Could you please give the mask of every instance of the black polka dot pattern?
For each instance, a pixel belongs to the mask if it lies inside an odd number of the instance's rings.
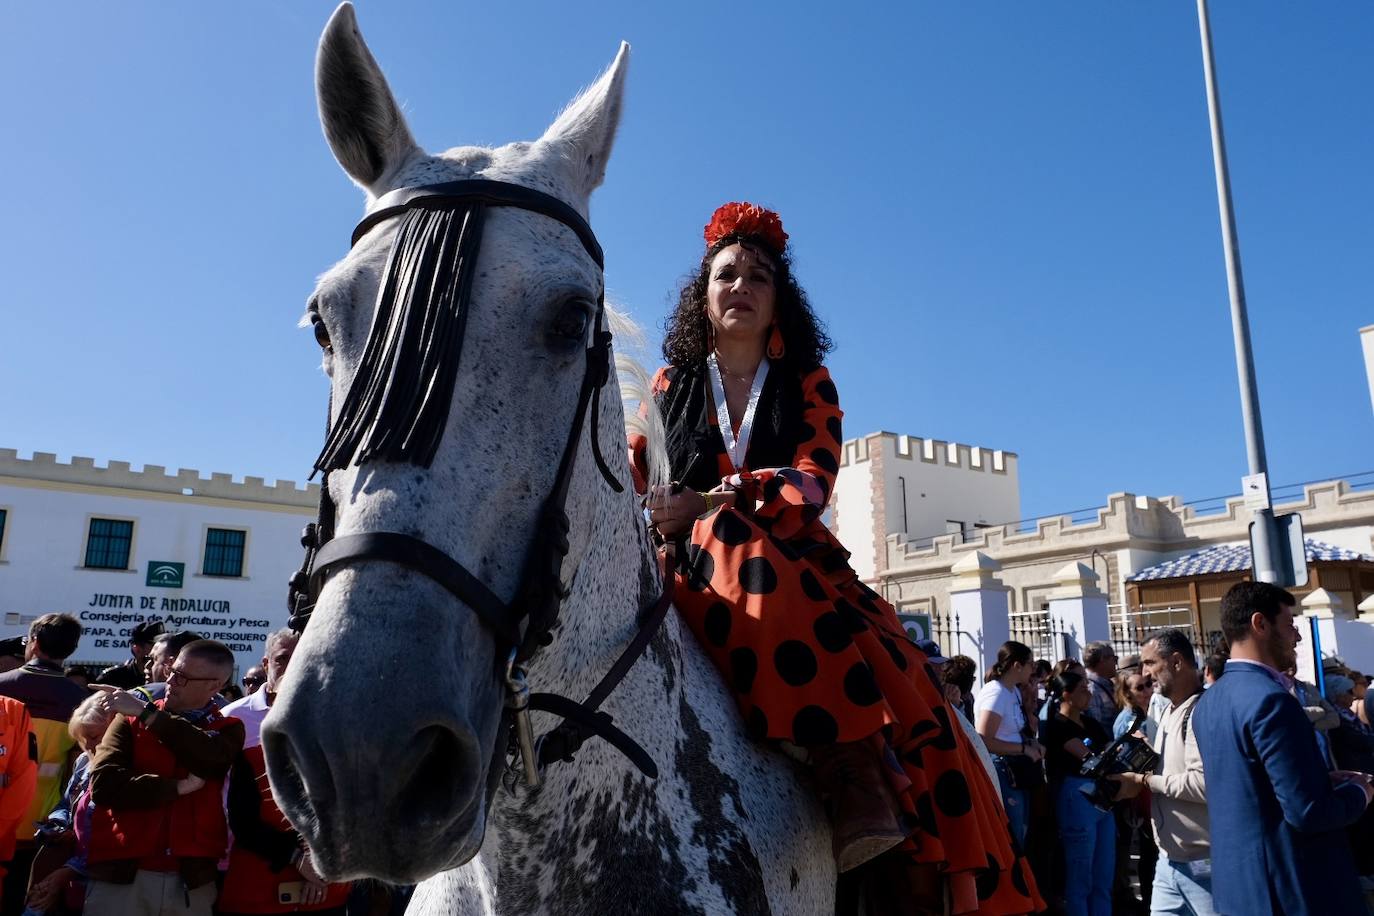
[[[1011,871],[1011,882],[1016,891],[1025,896],[1029,896],[1029,887],[1023,871],[1023,861],[1018,858],[1013,864]]]
[[[836,612],[851,633],[864,633],[868,628],[867,623],[857,609],[847,599],[840,597],[835,600],[834,605]]]
[[[686,583],[689,589],[700,592],[709,587],[714,573],[714,560],[710,553],[698,545],[692,544],[687,551],[686,564]]]
[[[838,460],[834,452],[826,448],[816,448],[811,451],[810,458],[818,467],[832,475],[837,473],[839,468]]]
[[[931,792],[927,791],[919,796],[914,805],[919,826],[921,830],[933,837],[940,836],[938,821],[935,814]]]
[[[953,818],[962,816],[972,810],[972,800],[967,780],[960,771],[951,769],[944,772],[937,778],[933,791],[935,803],[940,812],[947,817]]]
[[[752,649],[745,647],[739,647],[729,652],[729,658],[731,682],[736,693],[748,694],[752,689],[758,670],[758,662],[756,654]]]
[[[755,595],[767,595],[776,590],[778,583],[778,576],[771,563],[766,557],[751,557],[740,566],[740,584],[747,593]]]
[[[806,597],[817,602],[826,600],[826,593],[820,581],[810,569],[803,569],[799,576],[799,584]]]
[[[748,524],[734,510],[723,508],[716,512],[712,524],[712,532],[715,538],[724,544],[730,546],[739,546],[749,542],[752,533]]]
[[[996,891],[999,884],[1001,870],[995,858],[989,854],[987,858],[987,867],[976,874],[976,889],[979,901],[987,901]]]
[[[799,687],[811,682],[815,677],[818,670],[817,660],[813,651],[804,642],[797,640],[787,640],[779,644],[774,654],[774,664],[779,676],[789,685]]]
[[[832,416],[827,418],[826,423],[827,432],[833,441],[838,444],[843,442],[842,427],[842,420],[838,417]]]
[[[837,390],[832,380],[826,378],[818,382],[815,387],[816,393],[824,403],[834,406],[838,405],[839,402]]]
[[[908,667],[908,663],[905,657],[892,638],[884,636],[880,636],[879,641],[892,660],[894,665],[901,671],[906,671]]]
[[[815,705],[808,705],[799,710],[793,721],[793,735],[798,744],[805,746],[832,744],[838,739],[839,727],[834,717],[824,709]]]
[[[957,746],[957,739],[954,730],[956,726],[952,721],[948,710],[943,706],[938,706],[933,709],[933,715],[939,726],[934,739],[931,743],[931,747],[943,751],[954,751]]]
[[[832,653],[839,653],[853,644],[849,629],[839,615],[833,611],[824,613],[818,616],[813,623],[813,632],[820,646],[825,650]]]
[[[751,708],[746,718],[746,730],[750,737],[756,740],[762,740],[768,737],[768,721],[764,712],[756,706]]]
[[[861,707],[870,706],[881,701],[882,697],[870,666],[864,662],[857,662],[849,669],[844,678],[844,690],[846,698],[852,703]]]
[[[727,643],[732,626],[731,611],[728,605],[719,601],[714,603],[707,609],[704,619],[704,631],[707,641],[718,648],[723,648]]]

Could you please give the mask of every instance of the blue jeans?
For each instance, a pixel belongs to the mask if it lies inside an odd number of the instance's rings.
[[[994,756],[994,766],[999,778],[1001,794],[1009,821],[1010,830],[1019,850],[1024,849],[1028,826],[1028,799],[1025,790],[1013,788],[1009,767],[1002,756]]]
[[[1055,803],[1064,861],[1064,887],[1066,916],[1112,916],[1112,888],[1115,864],[1115,821],[1111,813],[1100,811],[1090,803],[1079,787],[1091,786],[1092,781],[1070,776],[1059,786]]]
[[[1212,902],[1211,887],[1210,861],[1194,862],[1177,862],[1161,857],[1158,864],[1153,885],[1151,916],[1217,916]]]

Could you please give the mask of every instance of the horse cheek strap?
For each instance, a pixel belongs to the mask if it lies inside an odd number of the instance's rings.
[[[378,199],[353,232],[353,245],[381,221],[401,216],[403,222],[388,259],[373,324],[359,367],[336,422],[326,426],[326,441],[315,467],[324,473],[318,521],[303,531],[304,563],[289,583],[290,626],[303,631],[320,591],[332,571],[367,560],[391,562],[430,577],[471,609],[496,636],[508,695],[500,733],[522,761],[527,784],[538,786],[540,767],[567,759],[592,736],[605,738],[649,778],[658,775],[653,760],[598,708],[647,648],[671,605],[672,572],[663,570],[664,590],[631,642],[582,704],[555,694],[528,692],[523,663],[549,642],[569,590],[561,579],[571,531],[566,502],[589,409],[591,450],[599,472],[617,494],[625,489],[604,459],[599,436],[601,390],[609,381],[612,334],[604,328],[604,294],[600,297],[577,406],[553,488],[544,503],[515,600],[508,605],[460,563],[421,539],[394,532],[369,532],[334,538],[335,508],[327,488],[329,471],[377,459],[429,467],[443,434],[456,379],[485,214],[490,207],[516,207],[551,217],[571,229],[600,269],[605,267],[602,251],[589,226],[575,210],[556,198],[521,186],[486,180],[467,180],[395,190]],[[537,743],[529,729],[528,710],[550,711],[564,720]],[[499,736],[493,757],[503,751]]]

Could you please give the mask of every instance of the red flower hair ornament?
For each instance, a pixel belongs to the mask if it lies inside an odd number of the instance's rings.
[[[708,249],[722,239],[732,235],[748,236],[752,235],[760,237],[778,254],[784,251],[788,235],[784,230],[779,216],[776,212],[745,202],[728,202],[714,212],[710,221],[704,228],[704,236]]]

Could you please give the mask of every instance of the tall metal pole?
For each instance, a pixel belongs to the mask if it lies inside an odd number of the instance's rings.
[[[1250,475],[1265,474],[1264,493],[1266,506],[1270,502],[1267,475],[1267,464],[1243,283],[1239,246],[1232,206],[1229,174],[1213,54],[1211,33],[1206,0],[1197,0],[1219,208],[1227,271],[1234,341],[1247,453]],[[1277,552],[1278,540],[1272,509],[1266,508],[1254,512],[1253,549],[1253,576],[1256,581],[1275,582],[1280,581],[1280,559]]]

